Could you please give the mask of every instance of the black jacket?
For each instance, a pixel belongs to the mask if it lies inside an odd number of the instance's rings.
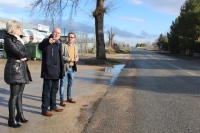
[[[4,79],[7,84],[19,84],[23,83],[27,84],[28,83],[32,80],[29,69],[27,63],[27,61],[20,61],[20,58],[28,58],[28,52],[26,51],[26,47],[23,45],[21,41],[17,40],[17,38],[13,35],[6,33],[4,36],[4,47],[7,57],[7,62],[5,66],[4,73]]]
[[[61,79],[64,75],[64,64],[62,54],[62,44],[58,41],[52,44],[49,43],[49,39],[53,36],[49,35],[51,36],[48,38],[46,38],[39,44],[38,49],[42,51],[42,63],[41,74],[41,78],[48,79]]]

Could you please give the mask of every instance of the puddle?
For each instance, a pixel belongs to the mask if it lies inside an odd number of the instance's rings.
[[[110,72],[114,73],[114,75],[110,81],[110,84],[107,86],[108,88],[112,86],[115,82],[118,76],[121,71],[121,69],[126,65],[123,64],[121,65],[114,65],[111,67],[109,67],[105,68],[105,72]]]

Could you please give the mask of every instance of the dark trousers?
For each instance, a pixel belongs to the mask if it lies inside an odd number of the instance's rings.
[[[42,112],[44,112],[48,111],[48,107],[50,106],[50,109],[53,109],[57,107],[56,104],[56,95],[58,91],[58,89],[59,79],[44,79],[43,81],[43,85],[42,100]]]
[[[22,111],[22,95],[24,90],[25,84],[10,84],[10,98],[8,103],[9,113],[9,117],[11,118],[15,118],[15,106],[17,110],[17,113],[21,113]]]

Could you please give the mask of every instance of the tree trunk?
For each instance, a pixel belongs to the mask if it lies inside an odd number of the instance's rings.
[[[96,10],[93,13],[93,15],[95,19],[95,24],[96,40],[97,49],[96,52],[96,58],[99,60],[107,60],[106,58],[105,47],[104,32],[104,27],[103,29],[104,23],[104,15],[105,11],[104,4],[104,0],[97,0]]]

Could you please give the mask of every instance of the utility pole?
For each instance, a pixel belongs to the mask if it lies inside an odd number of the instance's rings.
[[[55,22],[53,21],[55,21],[53,17],[52,19],[53,23],[52,21],[53,25],[53,30],[55,26]]]
[[[22,30],[23,28],[23,17],[22,19]]]
[[[112,26],[111,28],[111,33],[110,44],[111,42],[110,46],[112,47],[112,38],[113,40],[112,31]]]

